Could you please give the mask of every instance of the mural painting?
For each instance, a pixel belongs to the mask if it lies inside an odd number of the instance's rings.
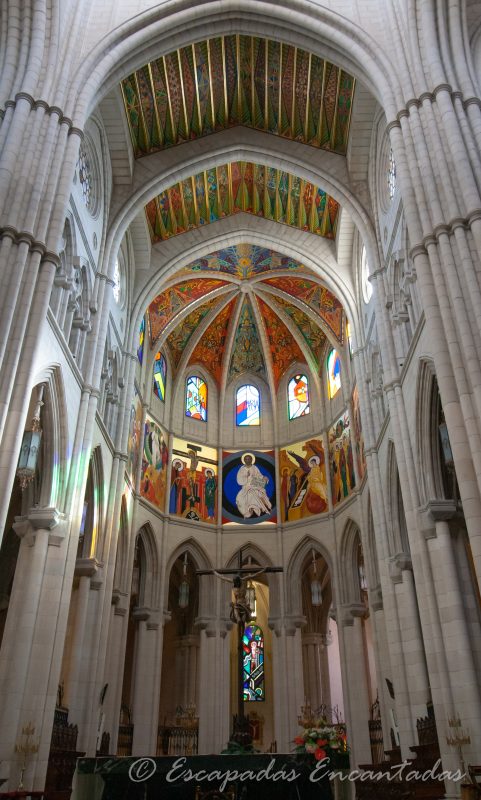
[[[359,478],[362,479],[366,471],[365,446],[362,428],[358,389],[355,385],[352,396],[353,425],[356,454],[356,458]]]
[[[265,521],[276,522],[275,467],[274,451],[252,451],[223,452],[223,475],[222,522],[236,522],[244,524],[252,524]]]
[[[326,468],[323,444],[319,438],[289,445],[279,451],[280,461],[279,465],[281,485],[280,489],[281,499],[281,517],[283,522],[302,519],[328,510]]]
[[[142,403],[136,388],[134,390],[134,398],[131,406],[128,441],[127,452],[128,452],[127,459],[126,470],[131,482],[134,484],[136,475],[140,450],[141,436],[142,412]]]
[[[217,450],[203,445],[192,444],[174,437],[173,443],[169,503],[169,513],[193,520],[215,523],[216,519],[217,498],[218,460]]]
[[[336,505],[351,494],[356,484],[350,429],[349,415],[346,411],[341,417],[329,430],[329,455],[333,505]]]
[[[144,428],[144,441],[140,485],[140,494],[163,511],[165,507],[166,482],[168,458],[167,436],[159,426],[151,419],[147,417]]]

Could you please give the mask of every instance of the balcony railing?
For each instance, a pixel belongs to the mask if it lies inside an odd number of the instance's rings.
[[[189,756],[198,754],[198,727],[168,726],[159,726],[158,730],[157,745],[157,755],[184,755]]]

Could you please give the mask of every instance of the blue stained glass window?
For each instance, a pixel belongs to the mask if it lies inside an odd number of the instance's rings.
[[[254,426],[260,424],[260,397],[258,389],[252,385],[244,385],[237,390],[236,397],[236,426]]]
[[[291,420],[310,413],[308,379],[306,375],[298,374],[291,379],[288,384],[288,403],[289,419]]]
[[[203,421],[207,421],[207,386],[204,380],[197,376],[189,376],[186,385],[186,403],[185,410],[186,416]]]
[[[328,384],[328,395],[331,400],[341,388],[341,364],[339,355],[335,349],[332,349],[328,357],[327,362]]]
[[[243,639],[243,697],[244,701],[261,701],[265,700],[264,646],[264,639],[262,629],[255,625],[250,625],[245,628]]]
[[[165,391],[167,367],[166,359],[160,351],[155,356],[153,372],[153,384],[154,392],[160,400],[164,401],[165,397]]]
[[[138,359],[140,364],[142,365],[143,361],[144,346],[145,336],[145,315],[141,322],[139,330],[139,342],[137,352]]]

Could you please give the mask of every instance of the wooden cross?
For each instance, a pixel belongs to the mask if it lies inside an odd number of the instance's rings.
[[[242,744],[248,744],[252,742],[247,740],[246,732],[248,727],[244,714],[244,668],[243,641],[246,625],[250,620],[250,610],[246,600],[246,583],[249,579],[265,573],[276,573],[283,572],[283,567],[263,567],[256,565],[243,566],[242,549],[241,547],[238,558],[238,567],[234,569],[202,570],[196,570],[196,575],[214,575],[223,580],[227,580],[222,576],[233,576],[232,586],[235,600],[231,604],[230,617],[237,626],[237,652],[238,664],[237,687],[237,718],[234,728],[233,741],[239,741],[236,736],[243,736]]]

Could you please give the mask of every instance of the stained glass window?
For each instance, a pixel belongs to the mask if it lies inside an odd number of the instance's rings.
[[[308,379],[306,375],[298,374],[291,379],[288,384],[288,401],[289,419],[291,420],[310,413],[309,398]]]
[[[352,356],[353,351],[352,342],[352,338],[350,325],[349,321],[346,320],[346,336],[348,343],[349,351],[351,358]]]
[[[139,330],[139,342],[137,350],[137,354],[139,362],[142,366],[143,360],[144,347],[145,333],[145,316],[141,322]]]
[[[392,201],[395,191],[396,187],[396,166],[392,149],[391,147],[389,155],[389,159],[387,179],[388,191],[389,197]]]
[[[115,301],[118,305],[120,303],[121,295],[121,281],[120,266],[118,256],[114,266],[114,270],[113,281],[114,279],[113,293]]]
[[[243,639],[243,697],[244,701],[261,701],[265,700],[264,659],[264,639],[262,629],[255,625],[250,625],[245,628]]]
[[[244,385],[237,390],[236,397],[236,426],[252,426],[260,424],[260,397],[258,389],[252,385]]]
[[[366,248],[363,245],[361,255],[361,285],[364,302],[368,304],[372,296],[373,289],[369,277],[370,270],[367,258]]]
[[[187,380],[186,389],[186,416],[203,421],[207,421],[207,386],[204,380],[197,376],[189,376]]]
[[[153,384],[154,392],[160,400],[164,401],[165,397],[165,388],[166,382],[167,364],[165,358],[159,350],[155,357],[153,371]]]
[[[341,364],[339,355],[335,349],[332,349],[328,357],[327,362],[328,384],[328,395],[331,400],[341,388]]]

